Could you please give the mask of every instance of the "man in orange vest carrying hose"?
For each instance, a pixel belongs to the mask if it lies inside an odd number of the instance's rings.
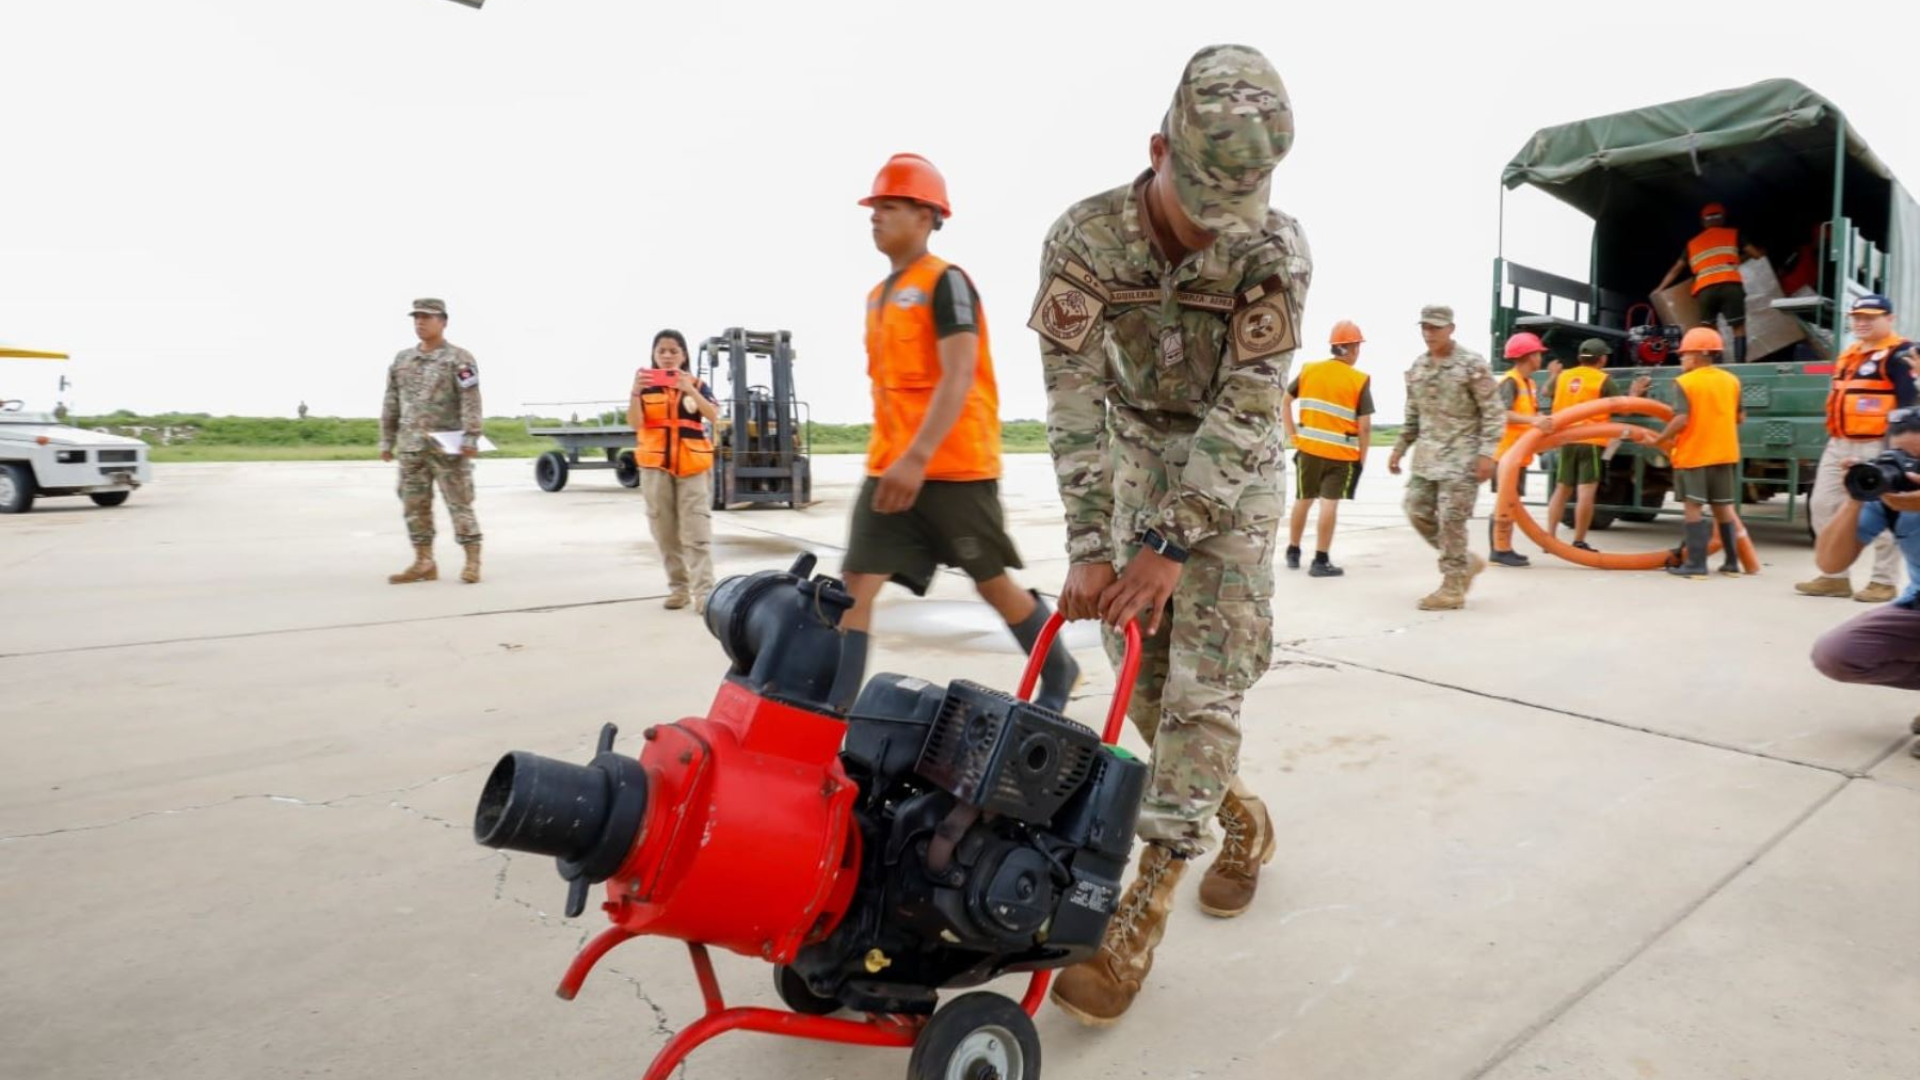
[[[1316,499],[1320,507],[1315,556],[1308,570],[1312,577],[1340,577],[1345,571],[1330,562],[1329,551],[1336,525],[1338,501],[1352,498],[1370,446],[1373,405],[1370,378],[1355,369],[1364,338],[1356,323],[1344,319],[1333,326],[1329,341],[1334,357],[1308,365],[1287,389],[1289,405],[1282,415],[1286,435],[1296,448],[1296,500],[1292,509],[1286,563],[1290,570],[1300,568],[1301,547],[1308,513]],[[1291,404],[1298,403],[1301,415],[1296,425]]]
[[[986,316],[968,275],[928,252],[929,237],[951,214],[944,177],[920,155],[897,154],[879,171],[868,198],[874,245],[891,260],[891,272],[867,298],[866,341],[874,407],[865,481],[855,503],[842,575],[856,605],[842,618],[843,658],[831,700],[842,706],[850,704],[864,676],[874,600],[889,579],[924,595],[939,564],[964,569],[1022,647],[1030,651],[1052,612],[1041,598],[1016,584],[1006,570],[1023,565],[1006,528],[998,495],[1001,433]],[[1055,645],[1045,663],[1035,702],[1062,711],[1080,672],[1064,645]]]
[[[1559,451],[1557,482],[1549,501],[1548,526],[1549,537],[1557,535],[1569,498],[1576,495],[1573,548],[1594,551],[1585,541],[1595,513],[1597,491],[1606,469],[1605,449],[1612,440],[1606,436],[1596,436],[1563,445]],[[1557,361],[1548,368],[1553,375],[1547,405],[1550,416],[1590,401],[1621,395],[1619,385],[1603,368],[1613,348],[1601,338],[1588,338],[1580,345],[1577,367],[1562,370]],[[1644,396],[1652,380],[1644,375],[1635,380],[1628,391],[1632,397]],[[1611,420],[1610,413],[1589,418],[1593,423]]]
[[[1497,382],[1497,390],[1505,413],[1505,428],[1495,453],[1497,463],[1528,430],[1551,431],[1550,417],[1541,415],[1533,379],[1547,355],[1545,345],[1537,335],[1523,331],[1510,336],[1502,353],[1512,365]],[[1495,511],[1489,521],[1490,541],[1490,563],[1519,569],[1530,566],[1530,559],[1512,549],[1514,524],[1511,514],[1501,510],[1496,497]],[[1520,495],[1524,495],[1525,467],[1533,463],[1530,457],[1517,475],[1516,487]],[[1493,493],[1498,496],[1498,467],[1490,481]]]
[[[1827,428],[1829,439],[1819,463],[1808,507],[1816,534],[1826,527],[1846,503],[1843,479],[1848,460],[1869,461],[1887,449],[1887,418],[1894,408],[1916,405],[1915,344],[1894,333],[1893,307],[1887,297],[1878,294],[1859,297],[1849,312],[1854,341],[1836,362],[1827,402]],[[1892,530],[1880,532],[1873,540],[1874,557],[1871,581],[1857,593],[1853,592],[1847,567],[1795,585],[1798,592],[1809,596],[1852,597],[1859,602],[1882,603],[1895,598],[1899,555]]]
[[[1743,254],[1750,258],[1763,258],[1763,252],[1753,244],[1743,243],[1737,230],[1726,226],[1726,208],[1717,202],[1708,204],[1701,209],[1702,231],[1689,241],[1686,250],[1655,289],[1657,293],[1671,286],[1685,272],[1693,276],[1691,291],[1699,306],[1700,326],[1717,330],[1717,319],[1724,317],[1734,336],[1735,362],[1744,362],[1746,358],[1746,298],[1740,268]]]
[[[1723,549],[1722,575],[1738,576],[1741,572],[1738,554],[1739,525],[1736,514],[1740,454],[1739,425],[1744,419],[1739,378],[1715,363],[1724,353],[1724,342],[1717,331],[1698,326],[1685,334],[1679,351],[1683,372],[1676,380],[1674,415],[1658,436],[1658,444],[1671,458],[1676,494],[1682,499],[1685,525],[1684,561],[1667,572],[1689,578],[1707,577],[1707,557],[1715,522],[1718,526]],[[1710,506],[1713,522],[1704,521],[1703,506]]]

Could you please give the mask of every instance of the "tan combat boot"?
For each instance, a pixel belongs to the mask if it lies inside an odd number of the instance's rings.
[[[1898,594],[1894,586],[1888,583],[1880,582],[1872,582],[1851,596],[1857,602],[1878,604],[1892,601]]]
[[[460,576],[462,583],[478,583],[481,579],[482,563],[482,556],[481,545],[477,542],[470,544],[464,545],[466,562]]]
[[[1093,958],[1064,970],[1052,987],[1052,999],[1064,1012],[1088,1026],[1107,1026],[1116,1022],[1134,1001],[1152,967],[1154,949],[1163,936],[1174,889],[1188,864],[1161,845],[1148,844],[1142,853],[1137,875],[1108,925],[1100,950]]]
[[[663,607],[672,610],[682,609],[688,606],[691,601],[689,594],[683,590],[675,590],[663,601]]]
[[[390,584],[399,584],[437,580],[437,567],[434,560],[431,545],[414,544],[415,560],[411,566],[399,573],[390,575],[388,579]]]
[[[1199,906],[1206,914],[1221,918],[1232,918],[1244,913],[1253,902],[1261,866],[1271,862],[1276,853],[1276,838],[1264,803],[1256,797],[1241,797],[1229,792],[1223,800],[1218,816],[1225,836],[1220,852],[1202,879],[1199,889]]]
[[[1848,579],[1821,576],[1795,585],[1796,591],[1803,595],[1844,598],[1853,596],[1853,590]]]
[[[1420,600],[1417,605],[1420,610],[1427,611],[1452,610],[1463,608],[1468,586],[1469,577],[1463,575],[1446,575],[1439,589]]]

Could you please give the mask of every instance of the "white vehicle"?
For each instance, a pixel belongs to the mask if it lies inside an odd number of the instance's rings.
[[[86,495],[102,507],[122,505],[136,488],[152,481],[147,444],[137,439],[88,431],[66,425],[49,413],[23,411],[22,402],[0,400],[0,513],[21,513],[30,510],[37,497]],[[64,354],[0,349],[0,357],[27,359],[65,359]]]

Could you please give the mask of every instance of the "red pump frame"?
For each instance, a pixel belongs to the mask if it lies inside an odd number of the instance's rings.
[[[705,1015],[676,1033],[656,1055],[643,1080],[666,1080],[693,1050],[727,1031],[743,1030],[847,1044],[911,1048],[925,1024],[925,1017],[873,1015],[861,1022],[760,1007],[727,1007],[706,946],[693,941],[687,945],[705,1004]],[[1125,649],[1102,738],[1108,744],[1117,744],[1140,666],[1142,641],[1137,622],[1129,621],[1125,628]],[[602,932],[575,956],[555,993],[564,1000],[572,1000],[594,965],[612,948],[637,935],[617,925]],[[1030,700],[1046,657],[1065,621],[1056,611],[1045,624],[1030,655],[1016,694]],[[1051,970],[1034,971],[1020,1005],[1029,1016],[1036,1015],[1050,986]]]

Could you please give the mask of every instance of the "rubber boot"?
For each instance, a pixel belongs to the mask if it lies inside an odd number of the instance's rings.
[[[1230,791],[1223,800],[1217,816],[1224,833],[1222,848],[1200,883],[1198,904],[1203,913],[1220,918],[1232,918],[1244,913],[1254,900],[1261,867],[1272,861],[1276,852],[1276,840],[1269,815],[1262,801],[1256,797],[1239,795]]]
[[[1718,573],[1728,576],[1740,576],[1743,572],[1739,551],[1739,527],[1737,523],[1720,523],[1718,529],[1723,548],[1723,561]]]
[[[849,630],[842,633],[840,661],[835,680],[828,697],[829,705],[843,713],[851,708],[863,684],[871,636],[865,631]]]
[[[1421,599],[1418,603],[1419,610],[1427,611],[1452,610],[1463,608],[1467,590],[1467,575],[1445,575],[1441,585],[1436,591]]]
[[[1745,334],[1733,336],[1734,352],[1734,363],[1742,363],[1746,362],[1748,343]]]
[[[1065,711],[1070,695],[1080,679],[1080,669],[1065,644],[1056,638],[1042,666],[1040,684],[1035,697],[1036,704],[1056,712]],[[1036,604],[1029,616],[1018,625],[1009,624],[1009,629],[1022,648],[1030,655],[1042,630],[1052,614],[1052,610],[1040,593],[1030,590]]]
[[[437,568],[433,556],[431,544],[414,544],[415,558],[413,564],[401,572],[388,577],[389,584],[400,584],[437,580]]]
[[[1148,843],[1140,856],[1138,873],[1109,922],[1100,949],[1093,958],[1065,969],[1053,985],[1051,996],[1056,1005],[1079,1022],[1094,1026],[1109,1026],[1118,1020],[1133,1003],[1153,965],[1153,951],[1163,937],[1175,887],[1185,871],[1187,862],[1162,845]]]
[[[461,582],[469,584],[476,583],[481,580],[482,565],[482,554],[480,542],[463,545],[465,552],[465,565],[460,576]]]
[[[1490,562],[1495,565],[1510,567],[1523,568],[1531,565],[1529,558],[1514,551],[1512,547],[1514,524],[1511,519],[1502,520],[1497,517],[1489,520]]]
[[[1705,578],[1708,574],[1707,553],[1712,533],[1713,523],[1704,520],[1684,524],[1684,562],[1679,566],[1670,566],[1665,569],[1671,575],[1692,578]]]

